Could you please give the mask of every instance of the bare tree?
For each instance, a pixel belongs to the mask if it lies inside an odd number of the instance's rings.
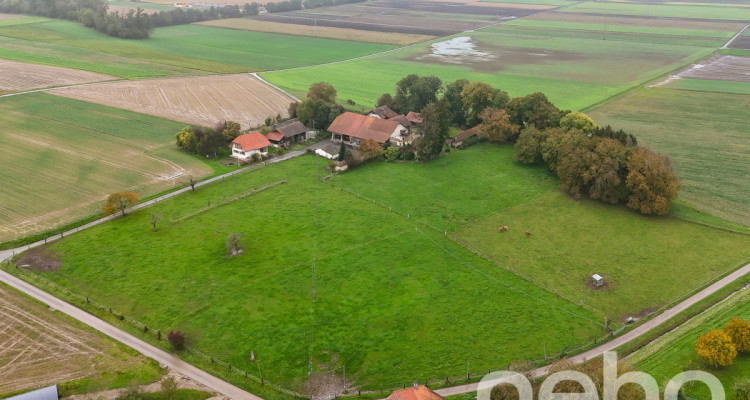
[[[151,216],[151,224],[153,228],[153,232],[156,232],[157,230],[157,222],[161,219],[162,215],[161,213],[153,213],[149,216]]]

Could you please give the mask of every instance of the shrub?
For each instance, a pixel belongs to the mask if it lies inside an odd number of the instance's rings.
[[[714,329],[701,336],[695,346],[696,351],[699,357],[707,364],[715,367],[732,365],[734,360],[737,355],[737,351],[730,336],[719,329]]]
[[[401,155],[401,149],[395,146],[391,146],[386,149],[384,153],[385,159],[388,161],[394,161],[398,159]]]
[[[178,330],[176,331],[170,331],[167,337],[170,344],[175,351],[179,351],[184,349],[186,344],[186,338],[184,333]]]
[[[723,327],[723,331],[730,337],[738,352],[743,352],[750,351],[750,322],[737,317],[733,317],[728,324]]]
[[[734,389],[735,397],[736,400],[750,400],[750,379],[744,378],[735,382],[733,389]]]
[[[261,154],[259,153],[254,153],[251,158],[255,162],[257,162],[261,160]]]

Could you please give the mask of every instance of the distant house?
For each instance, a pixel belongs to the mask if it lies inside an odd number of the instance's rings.
[[[399,115],[387,106],[384,105],[373,109],[366,115],[374,118],[385,119],[390,119]]]
[[[478,136],[479,132],[478,126],[464,131],[450,138],[446,139],[446,145],[453,147],[459,147],[467,138]]]
[[[371,139],[382,145],[389,141],[395,145],[400,146],[408,142],[409,133],[408,129],[395,120],[387,120],[349,112],[345,112],[337,117],[329,127],[328,131],[332,133],[332,141],[337,142],[341,142],[358,147],[360,143],[366,140]]]
[[[410,111],[406,116],[407,119],[413,124],[419,124],[423,123],[423,119],[421,113]]]
[[[280,138],[279,133],[282,137],[274,144],[279,144],[288,145],[292,143],[304,141],[311,136],[311,131],[297,119],[293,119],[274,125],[273,131],[269,133],[269,140]]]
[[[437,394],[433,391],[423,385],[415,385],[411,387],[393,392],[386,400],[443,400],[443,397]]]
[[[412,123],[407,117],[401,114],[400,114],[396,116],[389,119],[393,120],[398,122],[403,126],[410,130]]]
[[[255,154],[267,155],[268,147],[271,146],[271,142],[262,134],[256,131],[238,136],[233,140],[230,146],[232,150],[231,156],[240,160],[248,160]]]

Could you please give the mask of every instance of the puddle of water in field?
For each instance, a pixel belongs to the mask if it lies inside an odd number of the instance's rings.
[[[442,62],[458,64],[472,63],[477,62],[494,60],[498,58],[497,54],[489,52],[477,50],[475,41],[470,36],[463,36],[435,43],[431,45],[432,50],[430,54],[427,54],[417,57],[417,60],[422,60],[426,61],[436,59]]]

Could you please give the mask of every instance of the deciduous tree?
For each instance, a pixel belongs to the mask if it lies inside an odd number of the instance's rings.
[[[375,141],[376,140],[368,139],[361,143],[359,149],[360,153],[365,160],[377,159],[383,156],[384,152],[380,144]]]
[[[517,137],[521,127],[510,122],[510,116],[503,110],[490,107],[481,112],[479,116],[482,122],[478,127],[480,136],[492,142],[505,142],[514,141]]]
[[[316,82],[311,85],[308,89],[307,98],[313,100],[319,100],[325,103],[335,103],[336,101],[337,91],[330,83],[326,82]]]
[[[227,237],[225,244],[226,245],[227,255],[232,256],[237,255],[243,252],[242,237],[241,233],[233,233]]]
[[[737,355],[737,350],[730,336],[721,330],[714,329],[701,336],[695,346],[696,351],[699,357],[710,366],[719,367],[732,365],[734,360]]]
[[[382,106],[386,106],[389,108],[393,109],[394,105],[394,100],[391,94],[389,93],[383,93],[378,99],[376,105],[378,107]]]
[[[131,192],[117,192],[109,195],[104,207],[104,211],[107,216],[119,212],[124,216],[126,209],[131,207],[137,204],[139,200],[138,194]]]
[[[198,140],[192,127],[186,127],[176,135],[177,146],[191,153],[195,153],[198,142]]]
[[[466,123],[470,126],[476,126],[481,120],[480,114],[487,108],[490,107],[501,109],[505,108],[509,100],[507,93],[495,88],[484,82],[468,82],[463,87],[461,91],[461,97],[464,115],[466,116]],[[520,124],[513,122],[517,125],[521,125]]]
[[[541,131],[532,125],[521,130],[514,147],[514,159],[525,164],[533,164],[543,161],[542,154],[542,145],[546,140],[548,135],[546,131]]]
[[[734,317],[723,327],[723,331],[730,337],[738,352],[745,352],[750,351],[750,322],[749,322],[738,317]]]
[[[628,189],[625,184],[627,173],[627,160],[632,149],[623,145],[618,140],[607,138],[593,138],[596,142],[596,146],[594,150],[595,161],[593,165],[593,178],[589,191],[591,198],[608,202],[612,204],[616,204],[626,199],[628,194]]]
[[[168,335],[167,334],[167,339],[174,350],[179,351],[184,349],[186,344],[186,337],[184,333],[178,330],[170,331]]]
[[[523,97],[517,97],[510,100],[507,105],[506,110],[511,116],[511,122],[523,126],[533,125],[540,129],[559,126],[561,116],[560,110],[551,103],[542,92],[537,92]]]
[[[583,113],[576,111],[565,114],[560,120],[560,126],[564,128],[565,130],[576,129],[580,130],[587,134],[593,133],[597,130],[598,126],[590,117]]]
[[[240,135],[241,128],[240,124],[234,121],[225,121],[224,126],[221,132],[221,134],[227,142],[231,142]]]
[[[677,195],[680,187],[680,183],[673,171],[667,156],[655,153],[646,148],[642,147],[634,151],[627,160],[628,174],[626,180],[626,184],[630,192],[627,205],[632,208],[638,210],[643,214],[651,214],[664,215],[668,213],[671,207],[672,201]]]
[[[410,74],[400,80],[397,85],[392,109],[398,113],[405,114],[411,111],[416,111],[420,110],[429,104],[437,101],[437,97],[442,89],[442,82],[437,76],[421,76],[414,74]]]

